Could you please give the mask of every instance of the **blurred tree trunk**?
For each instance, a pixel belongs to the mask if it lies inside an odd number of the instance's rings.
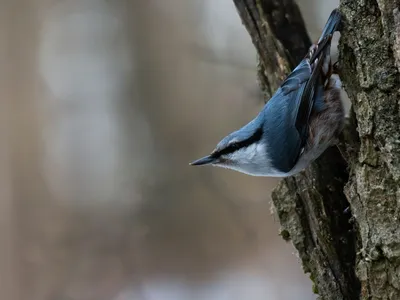
[[[400,299],[400,132],[399,103],[400,85],[398,71],[400,67],[400,14],[398,0],[367,1],[363,0],[342,0],[341,9],[344,16],[344,26],[340,42],[340,60],[344,85],[353,107],[339,146],[328,149],[324,155],[308,169],[297,176],[283,180],[274,191],[272,199],[281,223],[281,234],[284,239],[290,240],[298,251],[305,271],[311,273],[310,277],[314,282],[315,291],[321,299]],[[288,73],[304,56],[310,43],[299,9],[293,0],[233,0],[240,16],[250,35],[259,55],[259,78],[261,87],[267,96],[271,96]]]

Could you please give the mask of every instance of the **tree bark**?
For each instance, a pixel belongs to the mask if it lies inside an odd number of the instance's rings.
[[[281,224],[281,235],[286,240],[291,240],[298,252],[305,272],[309,272],[319,299],[400,299],[400,141],[399,93],[400,43],[400,19],[399,0],[343,0],[340,7],[345,20],[340,42],[341,79],[352,103],[352,109],[339,146],[329,149],[305,171],[296,176],[282,180],[271,196]],[[310,43],[299,9],[293,0],[233,0],[240,16],[251,37],[259,55],[259,68],[258,75],[261,87],[267,96],[271,96],[288,73],[305,55]]]

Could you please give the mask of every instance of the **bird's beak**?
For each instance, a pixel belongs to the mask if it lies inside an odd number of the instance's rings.
[[[216,160],[216,159],[210,155],[204,157],[194,161],[189,164],[195,166],[211,164],[217,161]]]

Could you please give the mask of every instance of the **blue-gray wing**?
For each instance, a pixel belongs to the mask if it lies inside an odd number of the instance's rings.
[[[300,133],[308,129],[308,121],[306,121],[301,132],[296,128],[296,121],[299,115],[305,115],[300,111],[301,105],[305,100],[304,93],[310,78],[312,74],[311,67],[307,59],[304,59],[289,75],[271,99],[267,103],[263,111],[264,115],[264,130],[268,145],[268,153],[271,159],[271,162],[274,168],[282,172],[288,172],[294,167],[297,162],[305,142],[304,136]]]
[[[304,59],[299,65],[288,77],[274,95],[267,103],[264,109],[264,129],[269,147],[269,153],[272,165],[278,170],[282,172],[288,172],[295,166],[308,139],[311,112],[315,105],[317,100],[323,100],[323,85],[321,81],[321,67],[322,59],[319,60],[312,70],[307,59]]]
[[[280,89],[281,88],[284,95],[286,95],[290,93],[298,91],[301,85],[303,84],[310,78],[312,70],[308,59],[303,59],[297,67],[292,71],[281,85]]]
[[[323,94],[322,65],[329,52],[333,33],[339,28],[341,20],[341,15],[338,9],[334,9],[326,23],[321,36],[318,42],[318,46],[312,56],[304,59],[300,63],[289,75],[274,95],[267,103],[263,111],[264,117],[264,130],[268,145],[268,152],[272,165],[278,170],[284,172],[289,172],[296,164],[306,143],[308,138],[310,119],[312,110],[323,107]],[[312,65],[311,69],[310,60]]]

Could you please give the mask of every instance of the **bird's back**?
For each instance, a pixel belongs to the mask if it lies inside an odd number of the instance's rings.
[[[292,93],[286,94],[280,88],[271,99],[266,104],[262,112],[264,119],[264,124],[263,128],[267,145],[267,150],[270,157],[272,167],[280,172],[289,172],[297,162],[301,149],[302,140],[295,126],[295,123],[299,99],[293,98]]]

